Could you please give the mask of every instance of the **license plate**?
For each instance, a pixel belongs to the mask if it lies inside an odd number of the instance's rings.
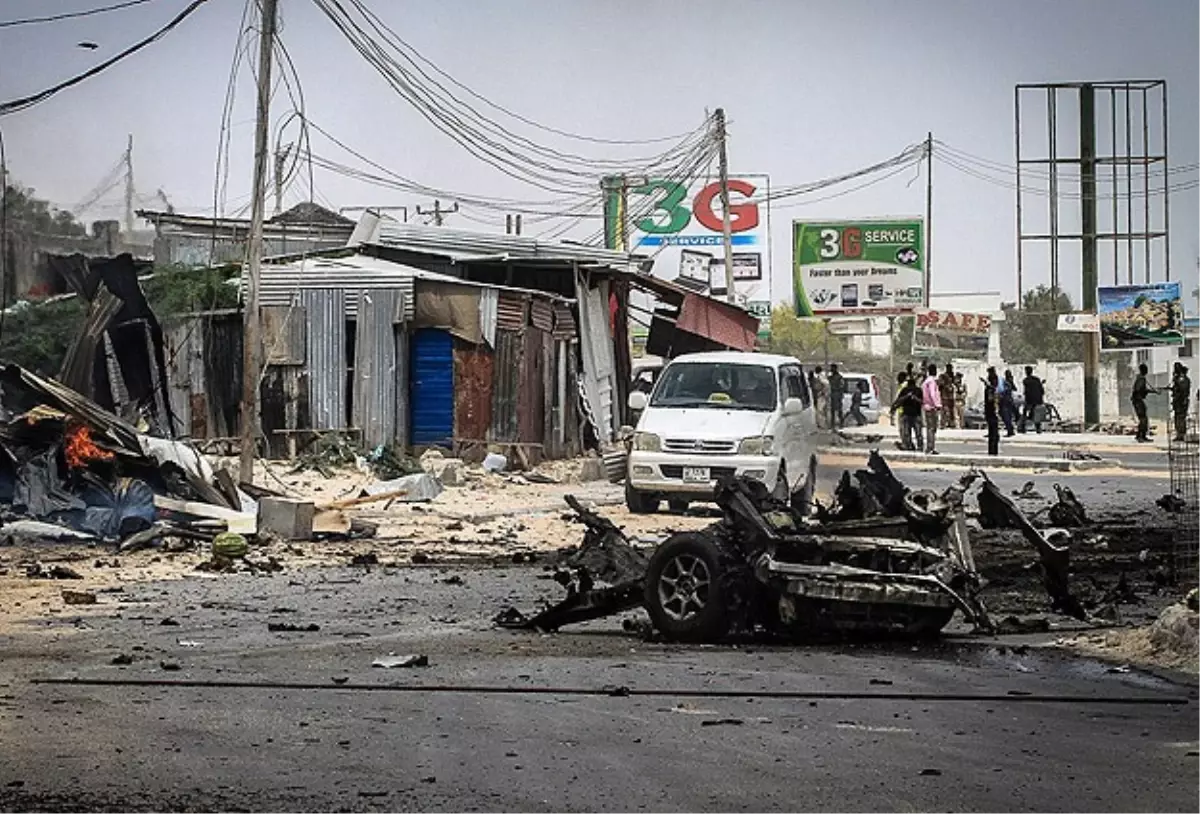
[[[684,482],[697,482],[706,483],[710,481],[710,469],[707,467],[683,467],[682,478]]]

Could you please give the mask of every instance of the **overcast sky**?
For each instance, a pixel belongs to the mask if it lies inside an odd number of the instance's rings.
[[[1162,78],[1169,84],[1171,166],[1196,165],[1200,148],[1198,5],[1195,0],[1084,0],[977,2],[970,0],[739,0],[442,0],[366,0],[399,34],[453,76],[499,104],[552,127],[601,138],[645,138],[688,131],[702,122],[706,109],[724,106],[730,119],[730,159],[733,172],[769,173],[775,189],[849,171],[891,156],[930,132],[955,149],[1009,166],[1014,158],[1013,88],[1017,83]],[[12,175],[65,209],[80,201],[118,160],[130,132],[135,138],[136,186],[143,199],[161,187],[180,211],[211,212],[221,110],[245,0],[211,0],[167,37],[117,66],[27,111],[0,117]],[[543,201],[546,192],[517,183],[475,160],[418,116],[358,55],[309,0],[281,0],[284,42],[296,63],[311,120],[379,163],[426,184],[489,195]],[[1014,191],[935,162],[931,256],[934,291],[1016,291]],[[0,101],[24,95],[84,70],[161,26],[187,4],[187,0],[156,0],[126,9],[69,21],[0,29]],[[791,220],[923,214],[925,179],[911,171],[848,195],[772,211],[776,300],[786,299]],[[236,212],[249,198],[254,80],[241,70],[233,120],[227,211]],[[1170,217],[1172,274],[1194,289],[1200,245],[1197,189],[1172,194]],[[339,206],[432,202],[317,171],[317,199]],[[0,0],[0,21],[108,5],[114,0]],[[520,131],[552,146],[595,154],[606,149],[526,129]],[[1075,140],[1074,97],[1063,95],[1058,104],[1068,146]],[[1045,98],[1030,97],[1026,134],[1044,131]],[[1063,286],[1078,291],[1078,252],[1067,252],[1062,263]],[[120,216],[121,192],[116,189],[86,218]],[[314,152],[348,163],[358,162],[315,135]],[[1030,252],[1026,282],[1046,281],[1046,262]],[[308,197],[303,178],[287,193],[288,204]],[[1197,179],[1195,169],[1168,176],[1172,185]],[[588,221],[567,234],[581,239],[599,226]],[[1046,199],[1030,195],[1033,227]],[[1066,207],[1063,228],[1077,227],[1077,208]],[[486,229],[461,216],[450,216],[448,225]],[[282,91],[276,98],[275,121],[289,105]],[[1109,203],[1101,202],[1101,232],[1109,227]],[[1152,143],[1160,130],[1151,100]],[[1100,279],[1113,276],[1104,253]],[[1157,280],[1164,265],[1156,255],[1151,264]],[[482,210],[468,210],[469,217],[496,218]]]

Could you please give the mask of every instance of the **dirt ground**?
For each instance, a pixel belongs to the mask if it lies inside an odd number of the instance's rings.
[[[632,515],[624,508],[621,487],[604,481],[580,482],[581,460],[547,463],[535,471],[547,484],[519,474],[488,474],[478,467],[466,467],[464,485],[446,488],[438,497],[426,503],[379,502],[347,510],[356,517],[376,525],[377,531],[371,538],[294,542],[265,539],[253,545],[247,563],[266,571],[342,566],[358,562],[400,566],[416,563],[549,563],[551,552],[579,544],[583,530],[562,498],[571,493],[618,524],[634,541],[650,546],[673,531],[705,527],[717,518],[714,507],[694,506],[685,514]],[[1083,623],[1050,613],[1036,556],[1017,531],[983,531],[972,519],[975,559],[987,583],[982,596],[997,622],[1013,617],[1029,632],[1079,632],[1063,642],[1112,659],[1148,662],[1174,668],[1187,659],[1151,646],[1136,631],[1152,623],[1163,608],[1181,597],[1169,583],[1158,543],[1171,529],[1171,519],[1152,506],[1123,512],[1092,502],[1093,525],[1072,535],[1072,587],[1095,621]],[[44,542],[16,542],[0,535],[0,636],[33,616],[73,618],[88,608],[67,604],[62,591],[119,592],[126,585],[187,578],[221,579],[196,569],[209,559],[206,543],[182,550],[154,549],[116,555],[110,547]],[[312,471],[296,472],[285,465],[260,463],[256,483],[317,503],[355,497],[376,480],[371,474],[347,467],[328,477]],[[900,471],[898,475],[915,488],[949,485],[957,473]],[[45,568],[59,563],[75,571],[82,579],[29,578],[29,568],[38,564]],[[1050,503],[1050,485],[1039,481],[1040,496],[1017,501],[1025,512],[1035,516]],[[1096,630],[1096,624],[1113,626],[1111,630]]]

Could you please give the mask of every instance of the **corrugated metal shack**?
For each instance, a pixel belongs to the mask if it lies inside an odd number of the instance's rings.
[[[218,218],[152,210],[138,210],[136,215],[151,222],[155,229],[153,255],[156,265],[180,264],[194,267],[213,266],[244,261],[250,228],[250,220],[237,218]],[[264,256],[275,256],[318,251],[345,246],[355,226],[354,221],[313,203],[302,203],[267,220],[264,226]]]
[[[578,332],[571,299],[537,291],[482,284],[361,254],[263,264],[260,301],[267,363],[260,392],[262,425],[272,457],[296,455],[317,430],[355,432],[365,445],[442,446],[468,458],[481,458],[489,448],[517,448],[530,460],[576,454],[582,448],[576,410]],[[227,439],[235,437],[241,360],[241,322],[237,312],[195,314],[170,324],[166,331],[173,407],[194,438]]]

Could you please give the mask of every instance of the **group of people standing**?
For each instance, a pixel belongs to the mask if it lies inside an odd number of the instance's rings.
[[[931,364],[919,370],[910,362],[905,371],[898,374],[898,390],[891,408],[899,421],[901,449],[937,454],[936,443],[938,428],[957,428],[963,426],[967,390],[962,374],[954,371],[950,363],[939,376],[937,365]],[[1033,367],[1026,367],[1023,384],[1024,410],[1018,411],[1016,401],[1016,383],[1012,370],[1006,370],[1002,379],[994,367],[988,367],[984,386],[984,418],[988,433],[988,455],[998,455],[1001,421],[1005,427],[1008,436],[1014,436],[1019,419],[1020,431],[1024,432],[1027,423],[1031,423],[1040,434],[1045,410],[1045,390],[1043,381],[1033,374]]]
[[[1018,412],[1016,404],[1016,383],[1012,370],[1006,370],[1002,378],[994,367],[988,367],[984,383],[984,414],[988,443],[988,455],[995,456],[999,454],[1000,424],[1004,424],[1007,438],[1015,435]],[[1027,424],[1031,423],[1037,433],[1041,433],[1046,411],[1044,382],[1035,375],[1033,366],[1026,366],[1022,384],[1024,403],[1023,410],[1019,411],[1019,430],[1025,433]]]
[[[967,392],[961,374],[954,371],[952,365],[947,364],[940,376],[936,365],[931,364],[918,370],[914,363],[908,363],[905,371],[898,374],[897,393],[892,405],[892,411],[897,417],[900,430],[900,449],[936,454],[936,436],[939,428],[957,428],[962,424]]]
[[[859,380],[850,388],[836,363],[829,366],[829,372],[826,377],[822,366],[816,366],[809,375],[809,387],[813,397],[814,410],[818,426],[825,428],[842,428],[848,420],[861,427],[868,422],[862,411],[864,398],[867,391],[866,382]],[[845,404],[845,398],[848,392],[851,398],[848,410]]]
[[[1170,390],[1175,440],[1181,442],[1185,440],[1187,432],[1187,422],[1192,386],[1186,365],[1177,361],[1174,365]],[[1149,430],[1149,421],[1146,404],[1146,398],[1149,394],[1161,392],[1147,383],[1148,366],[1141,363],[1131,391],[1131,401],[1138,420],[1137,441],[1143,443],[1150,443]]]

